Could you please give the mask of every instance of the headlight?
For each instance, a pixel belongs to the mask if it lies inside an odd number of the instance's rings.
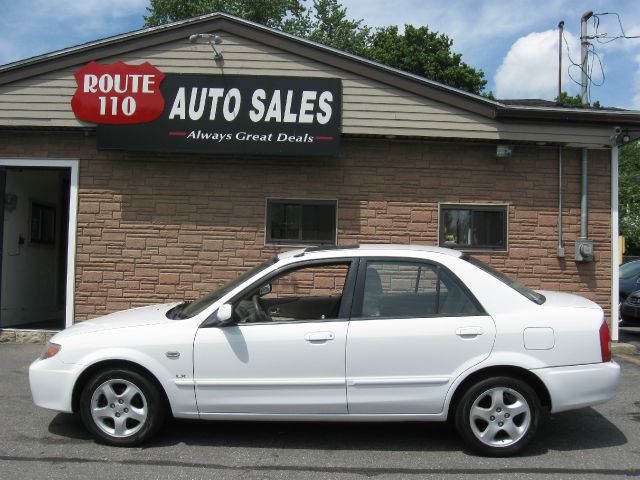
[[[61,349],[61,345],[55,343],[49,342],[45,347],[40,357],[42,360],[50,358],[56,355]]]

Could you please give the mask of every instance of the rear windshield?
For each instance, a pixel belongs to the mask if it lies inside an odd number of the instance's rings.
[[[619,270],[619,277],[626,280],[635,276],[636,275],[640,274],[640,261],[634,261],[629,263],[622,265]]]
[[[547,299],[543,295],[531,289],[518,281],[508,277],[501,272],[489,266],[477,259],[470,256],[466,255],[461,258],[483,270],[513,289],[533,302],[540,305],[544,303]]]

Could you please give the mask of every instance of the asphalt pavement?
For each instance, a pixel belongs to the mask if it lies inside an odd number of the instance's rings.
[[[1,480],[46,478],[85,479],[269,479],[352,479],[446,478],[537,479],[545,477],[568,479],[615,478],[640,476],[640,355],[628,354],[617,357],[623,368],[621,389],[615,399],[601,406],[544,417],[537,437],[524,455],[505,459],[482,458],[465,451],[448,424],[394,423],[311,423],[170,421],[156,439],[143,448],[116,448],[98,444],[89,437],[76,416],[39,409],[31,401],[27,379],[28,364],[40,353],[42,345],[0,344],[0,476]]]

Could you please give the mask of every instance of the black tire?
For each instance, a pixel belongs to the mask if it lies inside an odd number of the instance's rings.
[[[164,423],[167,411],[163,394],[154,383],[139,373],[129,370],[116,368],[100,372],[91,378],[83,388],[80,398],[80,416],[86,428],[99,442],[110,445],[128,447],[141,444],[153,436]]]
[[[457,405],[455,413],[455,422],[456,430],[467,447],[473,451],[484,456],[503,457],[514,455],[522,451],[534,437],[538,427],[541,408],[537,394],[528,384],[518,379],[509,377],[492,377],[473,384],[463,395]]]

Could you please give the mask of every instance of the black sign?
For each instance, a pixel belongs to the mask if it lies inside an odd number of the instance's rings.
[[[333,156],[339,155],[342,95],[340,79],[320,78],[178,74],[167,74],[160,87],[166,106],[159,118],[150,122],[130,125],[111,125],[101,124],[97,126],[97,144],[99,149],[112,149],[146,151],[268,155]]]

